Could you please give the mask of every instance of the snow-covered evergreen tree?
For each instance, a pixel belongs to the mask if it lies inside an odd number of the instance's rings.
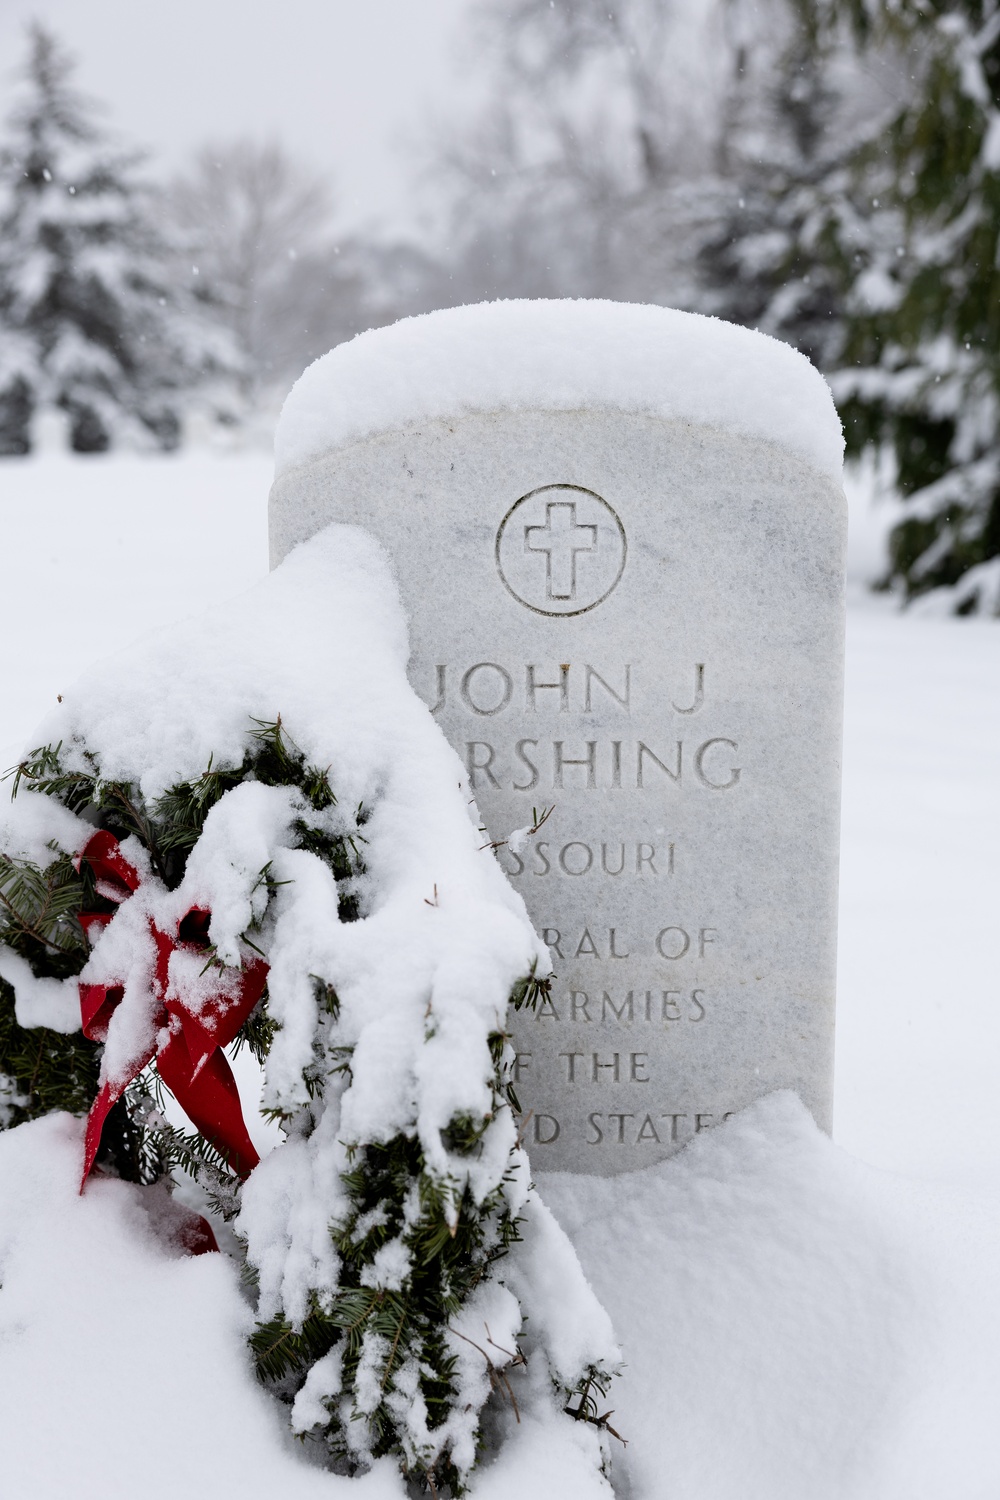
[[[790,340],[829,372],[854,455],[868,446],[893,457],[897,488],[908,502],[907,513],[892,533],[886,580],[908,598],[936,589],[957,612],[1000,611],[1000,360],[997,337],[1000,314],[1000,9],[976,0],[875,0],[806,0],[773,97],[772,127],[742,142],[743,167],[736,175],[738,202],[702,255],[711,310]]]
[[[910,90],[886,129],[854,162],[856,189],[870,207],[870,230],[850,297],[843,364],[834,385],[854,451],[867,444],[892,446],[899,485],[909,510],[891,537],[889,579],[909,597],[942,587],[956,612],[1000,611],[1000,115],[1000,10],[994,0],[884,0],[874,6],[843,0],[828,21],[842,21],[848,11],[867,47],[895,44],[906,58]]]
[[[863,43],[842,14],[822,9],[816,0],[787,0],[781,10],[784,31],[775,50],[765,86],[747,91],[729,140],[728,183],[722,220],[705,241],[699,255],[705,309],[791,342],[828,373],[842,362],[847,335],[845,323],[855,284],[883,245],[898,245],[898,227],[872,198],[864,167],[911,87],[905,58],[887,35]]]
[[[831,46],[822,46],[802,18],[797,16],[775,77],[734,144],[721,221],[698,253],[707,310],[790,342],[827,370],[843,348],[843,301],[851,270],[850,247],[856,232],[848,166],[853,138],[840,129],[843,102],[831,76]]]
[[[114,147],[94,121],[95,109],[71,86],[72,63],[51,34],[37,23],[31,28],[29,55],[0,164],[0,450],[9,454],[29,451],[31,415],[40,406],[57,406],[69,416],[72,448],[82,452],[103,451],[125,427],[167,449],[177,444],[183,394],[203,373],[226,364],[226,339],[199,315],[192,301],[171,285],[165,248],[148,212],[149,195],[136,178],[137,158]]]

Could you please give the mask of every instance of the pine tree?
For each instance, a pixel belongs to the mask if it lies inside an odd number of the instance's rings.
[[[125,427],[166,449],[177,445],[183,392],[207,369],[225,364],[225,343],[197,315],[193,303],[171,285],[165,246],[152,224],[148,193],[137,180],[138,157],[115,148],[95,123],[95,108],[71,86],[72,63],[51,34],[35,23],[19,100],[10,118],[8,142],[0,155],[0,325],[5,353],[0,357],[0,453],[24,453],[30,448],[30,417],[39,406],[57,406],[69,417],[72,447],[78,452],[102,452]]]
[[[892,533],[887,581],[909,598],[940,587],[954,612],[1000,612],[1000,47],[1000,8],[986,0],[881,0],[874,7],[857,0],[833,0],[834,10],[820,17],[828,27],[850,19],[867,49],[894,45],[906,63],[907,95],[884,130],[853,161],[854,191],[869,213],[868,233],[847,303],[847,323],[842,368],[833,383],[853,453],[869,444],[892,449],[907,513]]]
[[[830,74],[836,42],[819,36],[802,13],[790,14],[790,30],[771,84],[751,104],[750,119],[743,115],[733,135],[722,219],[700,248],[699,266],[704,292],[703,309],[790,342],[823,369],[831,369],[844,348],[844,293],[851,280],[853,247],[860,228],[851,198],[849,162],[856,142],[844,129],[843,102]]]

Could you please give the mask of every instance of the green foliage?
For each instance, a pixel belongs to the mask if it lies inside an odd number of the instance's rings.
[[[533,965],[530,973],[515,984],[510,997],[509,1004],[516,1012],[524,1009],[535,1011],[541,1001],[549,996],[551,985],[551,977],[539,978]]]
[[[66,1036],[46,1028],[23,1029],[16,1021],[13,987],[0,978],[0,1128],[12,1127],[56,1110],[65,1110],[78,1116],[86,1113],[97,1091],[100,1050],[78,1033]]]
[[[981,608],[1000,613],[1000,159],[995,148],[1000,106],[1000,29],[995,11],[974,0],[880,0],[874,4],[833,0],[820,16],[823,26],[850,24],[865,48],[893,48],[906,59],[911,88],[883,129],[852,157],[852,190],[866,207],[867,229],[848,298],[844,345],[836,385],[851,453],[869,445],[890,448],[895,457],[898,485],[910,508],[892,536],[887,581],[909,598],[938,587],[954,588],[953,606],[959,613]]]
[[[856,210],[849,193],[847,168],[855,138],[840,116],[839,97],[829,82],[836,40],[819,33],[808,9],[792,2],[790,35],[765,98],[767,132],[749,131],[744,147],[734,143],[737,158],[731,167],[735,181],[721,203],[718,223],[700,248],[698,262],[706,310],[788,341],[822,368],[831,369],[842,351],[844,298],[851,281]]]
[[[77,915],[85,908],[88,885],[93,884],[75,871],[68,856],[57,857],[45,870],[28,861],[0,853],[0,941],[28,960],[37,974],[59,978],[78,972],[85,960],[89,948]]]
[[[158,1074],[151,1066],[132,1082],[119,1104],[127,1119],[136,1154],[131,1164],[133,1169],[127,1175],[130,1180],[151,1183],[180,1170],[204,1188],[211,1207],[223,1218],[230,1221],[238,1212],[241,1181],[218,1150],[196,1131],[186,1132],[169,1123],[165,1115],[165,1088]]]
[[[253,720],[246,752],[239,767],[216,767],[211,762],[199,778],[172,786],[148,808],[135,786],[102,778],[96,758],[84,750],[87,771],[64,769],[62,744],[35,749],[14,771],[13,796],[22,786],[50,796],[121,840],[134,834],[149,852],[154,870],[171,890],[182,880],[188,856],[200,836],[210,809],[229,791],[246,780],[269,786],[297,787],[313,811],[322,812],[337,804],[325,770],[310,765],[285,732],[279,716],[273,721]],[[327,862],[338,881],[349,881],[363,869],[359,848],[361,837],[357,830],[336,837],[300,818],[294,826],[298,847],[308,849]],[[353,823],[363,823],[363,809],[359,809]],[[351,907],[354,895],[346,893],[343,900]]]
[[[76,915],[85,906],[93,881],[77,875],[68,856],[59,856],[46,868],[0,853],[0,943],[26,959],[37,976],[58,979],[76,974],[86,960],[87,942]],[[47,1028],[26,1029],[16,1022],[14,987],[0,978],[0,1128],[12,1127],[57,1109],[80,1115],[88,1110],[98,1087],[99,1056],[97,1047],[77,1033],[67,1036]],[[89,910],[101,907],[95,894]]]
[[[103,778],[96,757],[83,751],[84,769],[67,766],[62,744],[39,747],[12,771],[14,797],[23,788],[46,795],[120,840],[135,835],[148,851],[155,870],[170,888],[176,888],[211,808],[232,788],[247,780],[299,788],[309,808],[322,813],[336,804],[326,772],[309,765],[277,720],[252,722],[242,763],[234,768],[209,765],[199,778],[174,786],[150,806],[133,785]],[[44,867],[0,853],[0,943],[26,959],[36,977],[63,979],[78,974],[88,959],[89,946],[77,916],[81,912],[114,911],[114,904],[98,895],[88,863],[76,870],[69,856],[53,848],[53,861]],[[13,988],[0,980],[0,1125],[11,1126],[57,1109],[85,1115],[97,1091],[101,1048],[78,1033],[66,1037],[43,1028],[25,1030],[16,1021]],[[222,1159],[198,1136],[186,1136],[168,1126],[157,1103],[160,1080],[143,1075],[108,1115],[98,1157],[101,1167],[132,1181],[149,1182],[180,1166],[228,1203],[234,1202],[231,1176]],[[341,888],[340,909],[344,921],[357,915],[357,897],[351,883],[362,869],[357,828],[335,837],[302,817],[293,825],[298,845],[326,860]],[[262,1063],[275,1031],[264,995],[237,1037],[236,1050],[245,1045]],[[266,868],[259,879],[271,895],[276,888]]]
[[[339,1361],[340,1391],[325,1401],[328,1419],[313,1438],[332,1466],[353,1471],[360,1457],[393,1456],[407,1475],[437,1493],[462,1494],[465,1480],[453,1456],[445,1423],[457,1413],[474,1436],[480,1419],[459,1382],[459,1363],[449,1331],[474,1293],[520,1236],[511,1188],[525,1161],[508,1157],[506,1173],[473,1187],[468,1167],[489,1156],[485,1137],[503,1110],[520,1108],[508,1071],[509,1038],[498,1028],[486,1037],[490,1062],[488,1106],[483,1113],[457,1113],[441,1133],[447,1167],[430,1168],[415,1126],[384,1140],[351,1141],[328,1234],[337,1269],[333,1281],[313,1286],[306,1317],[295,1326],[284,1312],[257,1324],[250,1341],[260,1378],[282,1399],[292,1401],[319,1360],[333,1353]],[[364,808],[349,818],[330,818],[336,800],[326,771],[310,765],[277,720],[253,722],[239,766],[214,766],[148,804],[134,785],[105,779],[93,755],[67,757],[61,745],[40,747],[13,771],[14,787],[46,795],[118,838],[137,837],[166,886],[176,889],[213,806],[243,781],[299,789],[302,807],[292,830],[294,846],[322,858],[336,882],[342,920],[357,918]],[[54,847],[47,867],[0,855],[0,940],[27,960],[36,975],[72,979],[89,954],[78,913],[114,908],[97,893],[88,864],[79,871]],[[163,1086],[152,1066],[133,1081],[106,1119],[98,1160],[104,1169],[136,1183],[151,1183],[182,1170],[202,1186],[218,1213],[230,1220],[239,1212],[241,1184],[222,1157],[199,1135],[174,1128],[165,1118]],[[96,1094],[101,1049],[85,1039],[18,1027],[11,987],[0,983],[0,1110],[11,1125],[56,1108],[85,1113]],[[339,1035],[340,1001],[330,982],[313,975],[318,1021],[304,1080],[308,1103],[274,1115],[289,1138],[306,1139],[352,1080],[354,1049]],[[596,1367],[562,1395],[568,1415],[604,1429],[608,1423],[597,1402],[611,1376]],[[266,991],[236,1040],[264,1063],[276,1033]],[[509,1003],[514,1010],[535,1010],[550,985],[532,970],[514,987]],[[279,885],[268,865],[256,880],[268,906]],[[514,1400],[506,1375],[488,1361],[492,1386]],[[242,938],[264,940],[265,920],[259,916]],[[380,1253],[391,1245],[397,1270],[387,1277]],[[409,1421],[416,1402],[426,1414],[421,1424]]]
[[[520,1237],[517,1218],[509,1211],[502,1184],[477,1204],[466,1187],[460,1194],[428,1172],[418,1139],[400,1133],[387,1143],[361,1143],[353,1150],[351,1167],[342,1177],[350,1208],[329,1229],[340,1261],[337,1285],[329,1294],[314,1293],[308,1317],[296,1328],[283,1315],[258,1324],[250,1340],[260,1378],[289,1401],[301,1387],[313,1365],[333,1350],[340,1350],[342,1395],[327,1402],[329,1422],[319,1435],[333,1464],[352,1472],[356,1462],[344,1423],[365,1422],[369,1449],[374,1457],[393,1455],[434,1492],[464,1493],[463,1480],[447,1452],[417,1451],[400,1423],[398,1379],[405,1368],[418,1371],[418,1390],[427,1407],[430,1432],[443,1425],[458,1398],[454,1359],[444,1333],[469,1296]],[[496,1032],[489,1039],[493,1062],[493,1110],[484,1117],[454,1116],[444,1134],[446,1148],[458,1157],[475,1155],[496,1109],[515,1098],[504,1061],[504,1034]],[[388,1289],[370,1284],[377,1255],[384,1246],[397,1239],[406,1249],[409,1269],[401,1288]],[[531,974],[516,986],[509,1003],[516,1008],[535,1009],[548,984]],[[358,1404],[358,1374],[364,1361],[367,1386],[376,1379],[380,1395],[377,1403]],[[566,1393],[567,1409],[574,1394],[587,1401],[582,1389]],[[598,1384],[609,1376],[593,1371]]]
[[[590,1366],[570,1393],[564,1411],[576,1420],[585,1422],[607,1432],[624,1444],[626,1440],[610,1424],[611,1411],[601,1411],[602,1402],[598,1404],[597,1395],[606,1398],[610,1389],[612,1377],[608,1372],[595,1366]]]
[[[939,587],[951,588],[953,609],[1000,611],[1000,29],[995,11],[977,0],[791,0],[792,37],[772,90],[765,150],[752,135],[722,226],[702,250],[701,265],[710,310],[788,340],[815,361],[831,378],[851,456],[868,449],[893,458],[896,484],[908,507],[890,542],[886,583],[907,599]],[[853,91],[838,95],[837,78],[854,77]],[[879,75],[897,83],[878,90]]]

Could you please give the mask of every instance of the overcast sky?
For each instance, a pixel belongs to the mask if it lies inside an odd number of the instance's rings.
[[[110,105],[109,121],[130,139],[151,147],[162,164],[177,165],[193,144],[245,134],[279,138],[316,167],[333,172],[343,217],[350,222],[410,218],[412,170],[407,152],[429,110],[445,114],[463,71],[458,62],[462,20],[475,0],[0,0],[0,113],[9,109],[11,75],[24,51],[23,25],[34,16],[49,24],[79,58],[79,86]]]

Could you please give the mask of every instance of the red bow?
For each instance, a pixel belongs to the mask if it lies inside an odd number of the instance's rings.
[[[232,1042],[264,991],[269,965],[257,958],[243,964],[237,986],[201,999],[196,1011],[180,995],[168,993],[170,957],[176,951],[199,952],[205,948],[210,912],[195,907],[181,920],[173,937],[149,919],[157,954],[152,989],[160,1006],[159,1031],[169,1033],[161,1046],[159,1037],[138,1060],[133,1060],[126,1076],[104,1081],[88,1115],[81,1193],[93,1165],[106,1116],[129,1084],[154,1057],[160,1075],[196,1128],[229,1162],[241,1179],[245,1179],[260,1160],[247,1132],[235,1079],[225,1054],[220,1049]],[[135,893],[142,879],[124,855],[116,838],[104,830],[93,835],[74,863],[88,862],[94,872],[100,894],[120,904]],[[124,985],[79,983],[83,1033],[91,1040],[105,1042],[112,1015],[124,997]],[[88,935],[93,928],[105,928],[116,913],[81,913],[80,921]]]

